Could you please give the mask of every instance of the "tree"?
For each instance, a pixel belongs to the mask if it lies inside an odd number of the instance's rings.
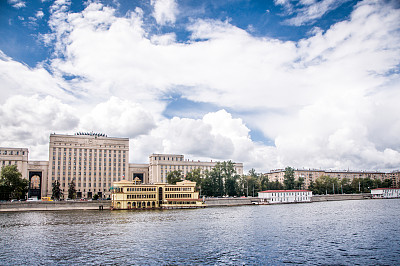
[[[291,167],[286,167],[285,170],[284,179],[284,183],[285,189],[291,190],[292,189],[295,187],[294,169]]]
[[[76,194],[75,181],[73,180],[69,183],[68,194],[68,198],[70,199],[74,199],[76,198]]]
[[[28,190],[28,180],[22,178],[22,174],[18,170],[16,165],[8,165],[1,168],[0,185],[0,197],[2,200],[17,199],[25,198],[25,196]]]
[[[340,190],[339,183],[337,178],[323,175],[319,177],[315,180],[313,193],[318,194],[336,194],[341,192],[339,192]]]
[[[63,193],[60,188],[60,182],[57,180],[55,180],[52,184],[52,198],[58,200],[63,196]]]
[[[176,170],[169,172],[167,176],[167,183],[170,184],[176,184],[178,182],[182,181],[182,172],[177,170]]]
[[[198,168],[197,168],[193,170],[186,175],[185,179],[194,182],[196,182],[196,190],[200,190],[202,185],[202,177],[201,170]]]
[[[304,181],[304,177],[299,177],[298,180],[295,181],[295,188],[302,189],[303,187]]]

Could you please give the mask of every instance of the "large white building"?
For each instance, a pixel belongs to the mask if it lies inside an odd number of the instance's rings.
[[[50,134],[49,157],[49,183],[53,183],[56,179],[60,182],[60,186],[65,195],[68,190],[68,186],[71,181],[75,182],[77,194],[77,198],[84,197],[91,198],[94,194],[98,194],[100,198],[104,195],[109,195],[109,189],[113,182],[122,181],[129,173],[129,138],[113,138],[100,134],[90,134],[68,135]],[[52,186],[48,186],[47,196],[52,194]]]
[[[264,191],[258,192],[258,196],[261,200],[261,202],[270,203],[268,204],[289,203],[296,203],[311,202],[312,196],[312,192],[307,190],[266,190],[268,191]]]
[[[149,159],[149,183],[153,183],[166,182],[168,173],[172,171],[181,171],[184,177],[188,173],[195,169],[200,169],[201,173],[205,173],[206,170],[211,170],[215,166],[217,162],[213,161],[205,162],[197,160],[193,160],[185,159],[184,155],[164,154],[152,154]],[[243,174],[243,163],[234,163],[234,169],[239,176]]]
[[[371,190],[371,194],[372,198],[400,198],[400,189],[398,188],[376,188],[378,189],[373,189]]]

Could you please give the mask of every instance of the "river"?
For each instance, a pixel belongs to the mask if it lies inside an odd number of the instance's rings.
[[[0,213],[0,265],[106,264],[169,265],[207,264],[216,265],[278,265],[285,264],[396,265],[400,265],[400,198],[389,200],[361,200],[280,205],[267,205],[176,210],[122,211],[61,211]]]

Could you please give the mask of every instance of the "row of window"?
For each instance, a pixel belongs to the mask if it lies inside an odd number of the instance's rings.
[[[127,199],[151,199],[156,198],[156,194],[130,194],[132,195],[127,195]]]
[[[164,160],[170,161],[168,160],[174,161],[174,158],[175,158],[175,161],[183,161],[183,157],[165,157],[164,155],[163,157],[159,156],[154,158],[156,159],[154,160],[162,160],[166,161]]]
[[[25,151],[20,151],[22,152],[18,151],[14,151],[12,150],[10,151],[4,150],[3,152],[1,151],[0,150],[0,154],[7,155],[18,155],[22,154],[20,155],[25,155]]]
[[[166,186],[165,191],[192,191],[192,188],[190,187],[167,187]]]
[[[175,199],[178,198],[185,198],[189,199],[192,198],[192,194],[174,194],[166,193],[165,196],[165,198]]]
[[[156,187],[129,187],[128,189],[127,187],[127,192],[139,191],[142,192],[149,192],[156,191]]]
[[[11,164],[17,165],[17,161],[8,161],[8,165],[13,165]],[[2,165],[7,165],[6,161],[2,161]]]

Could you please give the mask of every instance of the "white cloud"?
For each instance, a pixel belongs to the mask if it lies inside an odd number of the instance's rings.
[[[113,136],[128,137],[132,138],[148,133],[151,129],[155,127],[155,122],[151,114],[143,108],[140,104],[134,103],[114,97],[112,97],[106,102],[97,104],[88,114],[83,115],[81,122],[80,127],[87,131],[103,132]]]
[[[11,4],[14,8],[19,9],[25,7],[26,7],[26,5],[25,1],[19,0],[8,0],[9,4]]]
[[[175,34],[150,35],[144,22],[144,11],[137,9],[123,17],[116,17],[115,10],[97,3],[90,3],[84,11],[77,13],[69,12],[69,1],[54,2],[50,24],[54,33],[47,38],[55,43],[56,53],[50,63],[52,75],[42,67],[30,68],[0,54],[0,82],[3,86],[1,105],[15,95],[49,95],[60,100],[60,105],[70,104],[81,113],[78,127],[131,138],[131,162],[146,162],[148,155],[154,152],[169,152],[185,154],[189,158],[231,159],[262,171],[281,166],[368,169],[393,169],[399,167],[400,127],[397,115],[400,111],[396,100],[400,98],[398,68],[400,57],[400,12],[389,4],[376,1],[363,1],[356,6],[349,19],[335,24],[325,32],[316,29],[310,37],[296,42],[284,41],[268,38],[257,38],[225,21],[207,20],[195,20],[187,28],[192,37],[189,43],[177,43]],[[166,119],[163,115],[166,105],[162,98],[171,94],[179,94],[190,101],[209,103],[231,111],[235,118],[227,111],[211,112],[200,119],[178,118]],[[258,129],[269,139],[275,140],[275,148],[251,141],[249,134],[249,127]],[[63,81],[63,75],[80,77],[73,81]],[[14,132],[10,123],[1,131]],[[175,19],[166,19],[157,23],[173,23]],[[312,5],[311,0],[303,5]],[[279,1],[289,5],[288,1]]]
[[[9,98],[4,103],[0,105],[0,132],[1,146],[12,147],[29,147],[33,159],[48,159],[48,138],[50,133],[56,131],[69,132],[78,125],[79,119],[76,115],[74,109],[68,105],[64,104],[59,100],[51,96],[41,97],[37,95],[29,96],[21,96],[17,95]]]
[[[151,0],[151,5],[154,7],[153,16],[156,20],[156,21],[159,25],[174,24],[176,20],[176,17],[178,13],[178,8],[177,4],[175,0]]]
[[[326,14],[335,9],[339,7],[344,3],[351,0],[324,0],[320,1],[312,0],[303,0],[299,1],[296,5],[292,4],[292,1],[280,0],[275,0],[275,5],[280,5],[284,7],[287,14],[292,15],[290,14],[295,14],[295,17],[285,20],[285,22],[291,25],[298,26],[311,23],[317,19],[321,18]]]
[[[39,19],[43,18],[44,14],[42,10],[40,10],[36,12],[35,17]]]

